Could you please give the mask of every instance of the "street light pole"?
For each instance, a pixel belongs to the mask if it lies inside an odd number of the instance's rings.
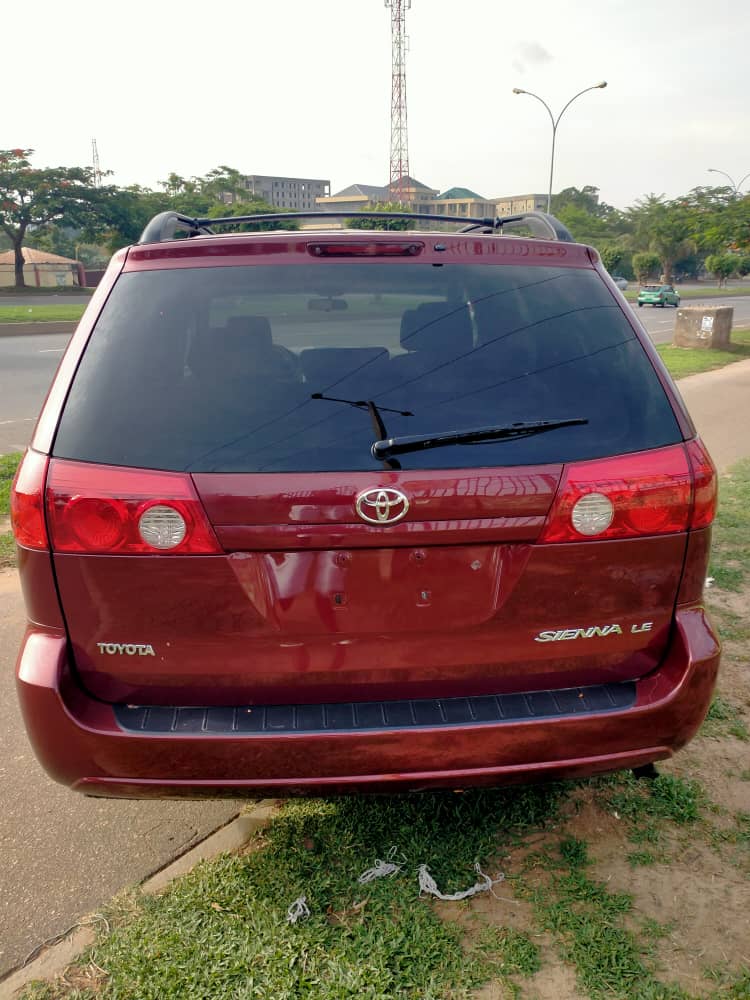
[[[550,163],[550,169],[547,204],[547,212],[550,213],[551,209],[551,200],[553,181],[556,134],[559,123],[563,115],[567,109],[577,98],[594,89],[602,89],[607,86],[607,82],[603,81],[599,83],[586,88],[574,95],[564,106],[556,118],[549,106],[539,95],[520,88],[513,88],[513,93],[518,95],[523,94],[534,97],[544,106],[549,115],[552,126],[552,139]]]
[[[734,197],[739,197],[741,193],[741,189],[742,185],[747,178],[750,177],[750,172],[740,179],[739,184],[735,184],[733,178],[727,173],[721,170],[718,170],[714,168],[707,168],[708,172],[713,172],[718,173],[724,176],[729,180],[734,192]]]

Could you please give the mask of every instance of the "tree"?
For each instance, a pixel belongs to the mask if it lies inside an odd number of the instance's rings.
[[[611,245],[600,248],[600,253],[604,266],[609,273],[613,273],[623,259],[624,253],[623,249],[617,246]]]
[[[28,231],[39,230],[57,221],[69,226],[93,229],[101,216],[103,205],[113,189],[108,187],[98,188],[93,185],[93,172],[91,168],[72,167],[32,168],[29,158],[33,153],[32,149],[0,150],[0,228],[11,241],[15,259],[15,288],[25,288],[22,250]]]
[[[633,254],[633,269],[639,282],[644,283],[656,275],[661,264],[660,258],[658,254],[651,252],[641,252]]]
[[[368,204],[364,212],[347,220],[347,227],[355,229],[367,229],[401,231],[405,231],[411,228],[414,224],[413,220],[403,219],[378,219],[376,215],[389,212],[404,212],[404,206],[396,202],[385,202],[374,204]],[[450,222],[450,217],[446,216],[446,221]]]
[[[714,254],[706,257],[705,264],[706,269],[716,277],[718,282],[719,287],[726,283],[726,279],[737,271],[739,260],[735,255],[729,254]]]
[[[671,282],[675,262],[689,254],[694,248],[693,238],[693,216],[688,206],[681,201],[665,201],[663,195],[659,196],[652,194],[638,201],[628,210],[627,214],[632,230],[632,242],[635,249],[643,251],[650,251],[658,255],[665,282]]]

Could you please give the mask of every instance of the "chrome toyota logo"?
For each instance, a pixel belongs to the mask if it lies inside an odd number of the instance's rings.
[[[396,489],[386,488],[377,488],[364,491],[358,495],[356,502],[356,512],[365,521],[372,524],[392,524],[402,519],[406,514],[409,508],[409,501],[405,494]]]

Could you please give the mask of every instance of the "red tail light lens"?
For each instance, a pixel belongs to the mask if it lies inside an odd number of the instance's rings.
[[[694,495],[691,522],[691,528],[695,529],[708,526],[713,522],[716,512],[718,501],[718,481],[715,467],[702,441],[697,438],[687,444],[686,448],[692,471],[694,483]]]
[[[685,531],[689,527],[693,488],[691,469],[685,446],[677,446],[615,458],[572,464],[566,467],[540,540],[544,542],[570,542],[593,538],[597,540],[665,534]],[[595,512],[601,510],[600,521],[585,516],[587,505]],[[607,510],[605,500],[611,504],[611,517],[605,517]],[[583,498],[597,495],[589,501]],[[587,530],[588,525],[599,530]]]
[[[50,464],[46,495],[48,520],[53,550],[59,552],[130,554],[216,554],[222,552],[189,476],[185,474],[102,466],[53,459]],[[182,524],[179,532],[173,527]]]
[[[19,466],[11,488],[10,500],[11,522],[14,535],[18,545],[34,549],[47,549],[49,545],[45,522],[43,498],[48,459],[45,455],[29,450],[25,455]]]

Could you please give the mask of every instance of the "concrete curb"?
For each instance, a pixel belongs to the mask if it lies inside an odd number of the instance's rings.
[[[0,323],[0,337],[7,337],[56,334],[71,334],[77,327],[79,321],[65,321],[53,322],[40,321],[36,322]]]
[[[174,880],[190,871],[199,861],[212,859],[223,853],[237,850],[246,844],[254,834],[266,826],[278,809],[278,799],[263,799],[250,812],[239,815],[195,846],[141,883],[140,888],[143,893],[154,895],[162,891]],[[48,980],[62,973],[83,951],[94,943],[98,924],[95,917],[85,918],[61,940],[42,949],[41,954],[24,966],[8,973],[0,982],[0,1000],[9,1000],[23,987],[33,980]]]

